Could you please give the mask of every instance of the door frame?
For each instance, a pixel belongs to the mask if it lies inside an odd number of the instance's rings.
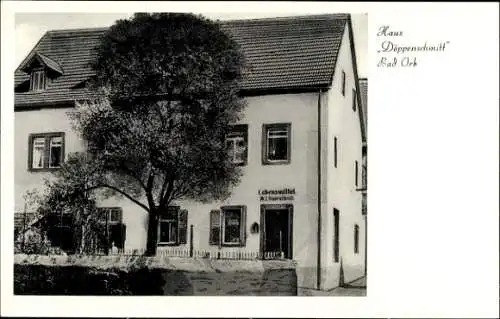
[[[264,259],[265,246],[266,238],[266,224],[265,219],[266,221],[265,215],[267,210],[277,210],[282,209],[288,211],[288,255],[291,257],[285,259],[293,259],[293,204],[261,204],[260,225],[260,256]]]

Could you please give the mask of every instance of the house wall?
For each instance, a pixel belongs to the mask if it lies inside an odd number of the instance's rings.
[[[339,254],[343,269],[345,283],[356,279],[364,274],[364,268],[365,224],[361,209],[362,193],[356,190],[355,181],[355,161],[358,160],[358,187],[362,186],[362,140],[359,116],[359,104],[355,113],[352,108],[353,91],[356,87],[350,44],[349,28],[345,28],[336,66],[332,86],[327,95],[327,113],[328,121],[326,138],[328,142],[325,173],[327,178],[326,201],[326,209],[323,213],[322,223],[323,227],[322,250],[323,260],[322,264],[323,272],[323,289],[330,289],[339,286],[340,262],[334,262],[334,225],[333,208],[340,210],[339,243]],[[354,224],[359,225],[359,250],[357,254],[354,253]],[[338,149],[337,168],[334,167],[334,137],[338,138]],[[345,96],[342,95],[342,71],[346,72],[346,83]]]
[[[82,139],[73,131],[67,113],[73,109],[69,107],[65,108],[49,108],[37,110],[23,111],[16,111],[14,114],[14,160],[15,185],[15,211],[23,211],[25,202],[23,196],[27,190],[38,189],[43,186],[44,179],[49,178],[53,175],[49,172],[30,172],[28,168],[29,144],[29,135],[35,133],[65,132],[65,154],[82,150],[84,146]],[[31,208],[27,207],[28,211]]]
[[[240,123],[248,125],[248,161],[240,184],[234,189],[230,198],[225,201],[203,204],[191,201],[174,203],[188,210],[188,225],[194,226],[193,239],[194,248],[202,250],[217,251],[218,247],[209,245],[210,210],[226,205],[246,205],[247,209],[246,231],[247,235],[246,248],[234,248],[222,247],[224,251],[239,250],[259,252],[260,246],[260,234],[252,234],[249,229],[254,222],[260,224],[260,204],[293,204],[293,257],[298,263],[298,287],[314,287],[316,282],[317,240],[317,162],[317,93],[305,93],[248,97],[248,106]],[[66,132],[65,143],[65,154],[83,150],[84,143],[71,128],[66,112],[70,110],[58,108],[33,111],[15,112],[15,163],[16,211],[22,210],[24,205],[22,194],[29,189],[43,187],[43,178],[50,178],[50,173],[34,172],[28,171],[28,137],[30,133],[52,132],[59,131]],[[263,165],[261,156],[262,146],[262,125],[266,123],[291,123],[291,163],[284,165]],[[123,210],[123,219],[127,227],[126,234],[125,249],[144,249],[146,245],[147,215],[145,211],[127,199],[111,198],[100,203],[101,206],[120,206]],[[296,193],[293,201],[281,202],[261,202],[257,192],[261,189],[274,189],[294,188]]]

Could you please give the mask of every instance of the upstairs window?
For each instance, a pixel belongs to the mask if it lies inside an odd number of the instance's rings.
[[[64,133],[42,133],[38,134],[31,134],[29,140],[29,170],[36,170],[55,169],[60,168],[64,160],[64,140],[65,136]]]
[[[334,137],[334,167],[337,168],[338,156],[338,141],[337,137]]]
[[[346,80],[346,75],[344,71],[342,71],[342,85],[341,87],[342,95],[345,96]]]
[[[353,111],[356,111],[357,101],[357,93],[355,89],[353,89],[352,92],[352,107]]]
[[[234,164],[239,165],[246,165],[247,161],[248,151],[248,125],[233,125],[230,133],[226,136],[226,148],[228,152],[230,159]]]
[[[187,224],[188,214],[187,210],[182,210],[177,207],[171,206],[164,212],[160,216],[158,228],[158,244],[163,245],[178,245],[187,243]]]
[[[30,91],[41,91],[45,89],[46,87],[46,80],[45,71],[42,69],[37,69],[39,70],[35,70],[31,73],[30,80]]]
[[[281,123],[279,124],[263,124],[263,143],[262,148],[263,152],[262,157],[263,164],[286,164],[290,163],[291,155],[291,123]]]
[[[358,161],[355,161],[355,185],[357,188],[358,184],[358,176],[359,174],[358,169],[359,171],[358,166]]]

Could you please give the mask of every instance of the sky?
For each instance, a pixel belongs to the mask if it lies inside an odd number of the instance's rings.
[[[107,27],[113,24],[116,20],[130,17],[134,13],[18,13],[15,17],[15,57],[17,66],[25,58],[43,35],[49,30],[100,27]],[[368,67],[368,38],[367,34],[368,30],[368,22],[367,15],[357,14],[352,14],[352,19],[358,64],[358,72],[360,77],[367,77]],[[204,13],[200,13],[209,18],[222,20],[235,19],[263,18],[268,17],[290,16],[295,15],[289,13],[283,14],[258,12],[260,13]],[[302,13],[297,13],[297,15],[305,15]]]

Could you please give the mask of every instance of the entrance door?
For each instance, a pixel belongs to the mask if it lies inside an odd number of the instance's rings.
[[[262,230],[261,243],[261,247],[265,259],[285,258],[290,259],[292,258],[292,205],[262,205],[261,218]]]

